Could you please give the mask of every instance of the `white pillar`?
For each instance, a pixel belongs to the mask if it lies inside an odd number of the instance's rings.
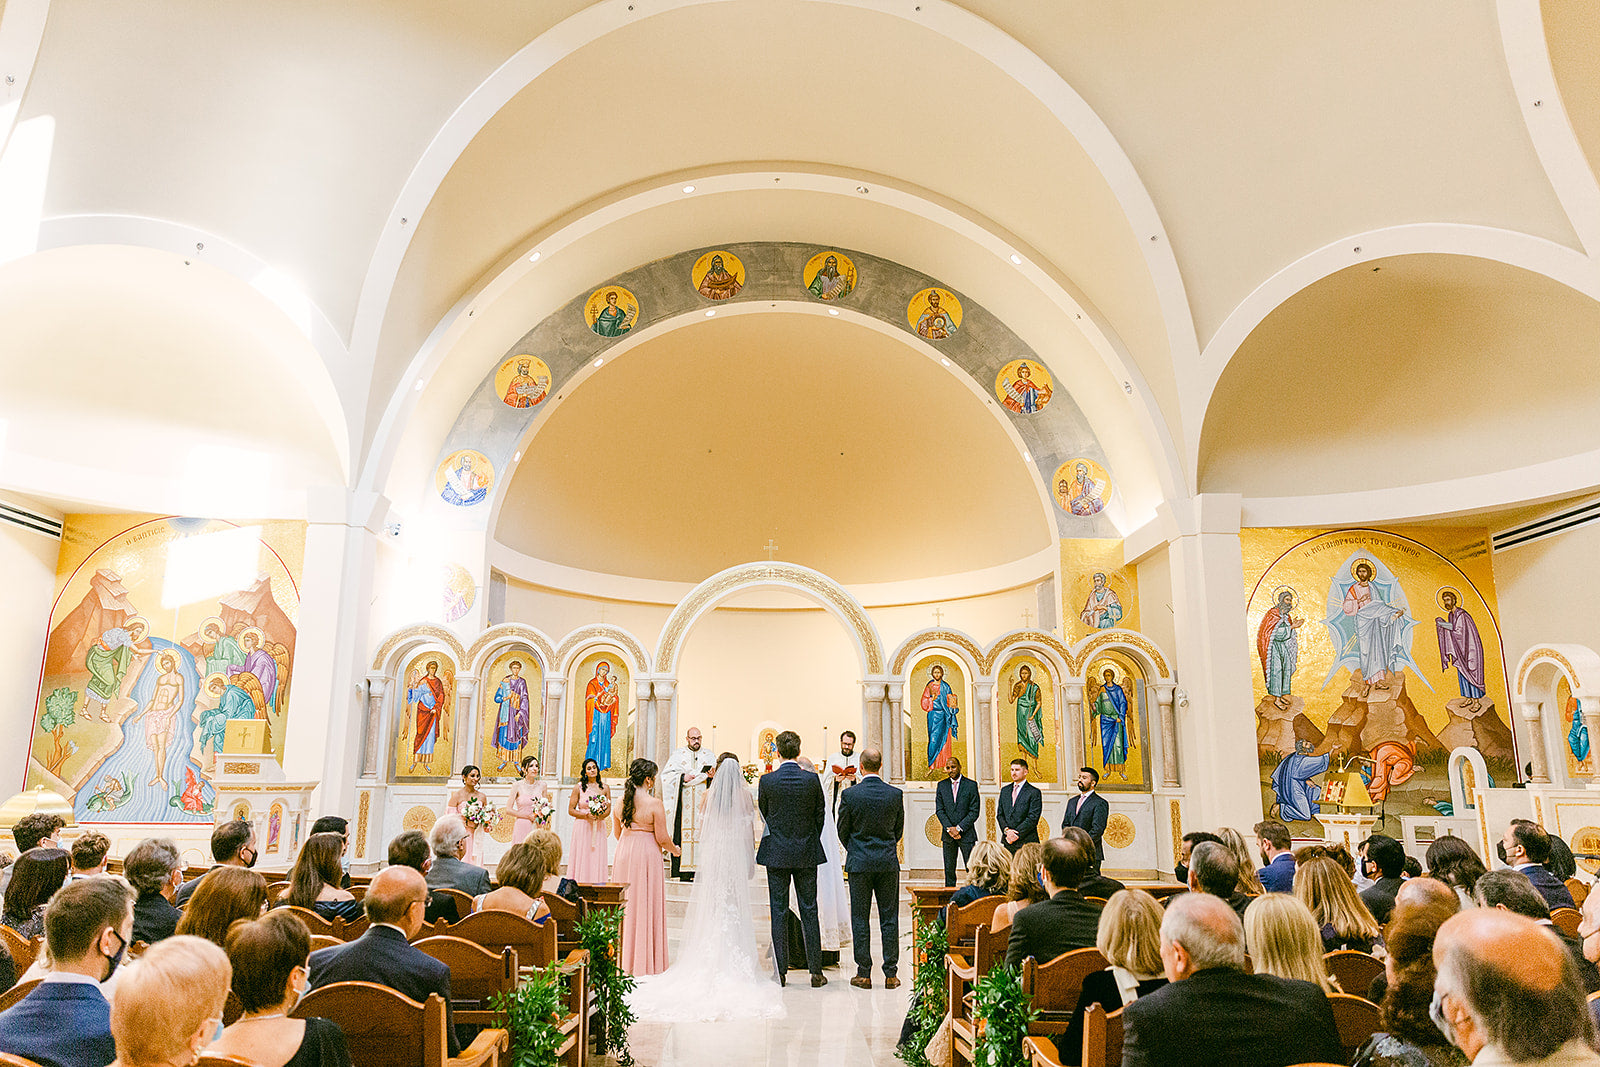
[[[559,779],[562,768],[556,765],[562,758],[562,704],[566,684],[564,678],[547,678],[545,682],[541,737],[538,754],[541,771],[553,771]]]
[[[1164,788],[1179,788],[1177,753],[1177,734],[1174,702],[1175,684],[1155,684],[1150,687],[1155,690],[1159,712],[1159,725],[1161,740],[1162,772],[1162,784]]]
[[[888,682],[886,695],[889,729],[885,739],[893,779],[901,781],[905,781],[907,774],[902,710],[904,683],[899,680]]]
[[[995,733],[992,711],[994,684],[989,681],[979,681],[975,687],[977,710],[973,733],[974,764],[980,781],[995,775]]]
[[[862,732],[867,746],[877,747],[881,751],[886,751],[883,714],[884,686],[878,682],[867,680],[862,683],[863,704],[862,721]]]
[[[1068,753],[1064,753],[1062,768],[1063,782],[1070,781],[1079,765],[1084,751],[1083,728],[1083,710],[1084,684],[1078,680],[1069,680],[1060,689],[1065,711],[1063,718],[1063,744],[1069,746]]]
[[[453,749],[455,762],[452,772],[470,763],[475,763],[475,743],[477,732],[473,711],[480,681],[477,677],[458,674],[456,680],[456,705],[454,719]]]
[[[1203,494],[1189,501],[1159,507],[1158,513],[1169,534],[1177,664],[1190,700],[1189,712],[1179,725],[1183,762],[1187,769],[1187,792],[1197,807],[1191,814],[1197,824],[1211,828],[1230,826],[1247,830],[1263,817],[1248,637],[1242,624],[1246,612],[1240,532],[1242,499],[1234,494]]]
[[[672,678],[656,680],[653,684],[653,695],[647,692],[647,683],[640,683],[640,702],[648,700],[652,709],[651,718],[655,725],[653,742],[649,745],[640,745],[640,753],[663,765],[676,745],[677,723],[677,701],[676,680]]]
[[[1529,757],[1532,767],[1531,782],[1535,784],[1546,784],[1550,783],[1547,754],[1547,742],[1540,703],[1535,700],[1517,701],[1517,709],[1526,723],[1529,740]]]
[[[383,728],[384,711],[390,682],[387,676],[381,673],[369,673],[366,677],[367,699],[367,711],[365,739],[363,748],[362,777],[372,778],[378,775],[381,753],[384,749],[386,733]]]

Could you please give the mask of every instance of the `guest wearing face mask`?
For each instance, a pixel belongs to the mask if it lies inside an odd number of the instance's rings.
[[[287,1018],[305,992],[308,980],[309,935],[303,923],[288,912],[273,912],[256,921],[238,923],[229,931],[224,944],[232,966],[232,987],[245,1012],[206,1051],[244,1060],[262,1067],[349,1067],[351,1062],[344,1036],[337,1023],[321,1018],[295,1019]]]
[[[133,894],[125,882],[109,875],[78,879],[57,892],[45,911],[45,934],[53,968],[28,996],[0,1015],[0,1049],[47,1067],[81,1067],[86,1064],[108,1064],[117,1057],[110,1024],[110,1005],[100,986],[114,974],[133,935]]]
[[[180,886],[172,903],[179,908],[185,907],[202,880],[213,871],[223,867],[254,868],[257,858],[255,831],[247,820],[240,819],[224,823],[216,827],[211,838],[211,848],[215,863],[212,869],[199,877],[185,882]]]

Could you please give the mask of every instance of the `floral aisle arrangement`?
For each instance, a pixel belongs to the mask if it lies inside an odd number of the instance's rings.
[[[534,820],[539,824],[548,825],[555,812],[555,804],[552,798],[547,794],[542,794],[531,801],[530,806]]]
[[[595,908],[575,928],[579,943],[589,954],[589,983],[597,1002],[598,1020],[593,1029],[596,1054],[614,1053],[620,1067],[633,1067],[634,1062],[629,1045],[629,1028],[635,1020],[626,1000],[634,987],[634,978],[621,969],[617,961],[620,944],[623,911],[619,908]]]
[[[1037,1016],[1029,997],[1024,993],[1018,970],[1003,964],[994,968],[977,982],[974,988],[975,1015],[985,1020],[983,1035],[974,1050],[974,1067],[1027,1067],[1028,1058],[1023,1045],[1030,1024]]]
[[[513,992],[495,994],[489,1005],[504,1016],[496,1024],[508,1030],[511,1041],[510,1054],[506,1061],[513,1067],[555,1067],[558,1061],[556,1053],[564,1037],[555,1021],[565,1009],[566,984],[558,965],[553,964],[522,980]]]
[[[917,925],[914,938],[915,948],[913,957],[916,961],[911,998],[912,1012],[916,1025],[913,1037],[899,1049],[899,1055],[911,1067],[931,1067],[925,1051],[943,1021],[946,1009],[945,962],[948,946],[945,927],[936,922],[924,921]]]
[[[466,798],[461,807],[461,818],[469,830],[480,830],[491,834],[500,822],[500,810],[485,797],[480,795],[474,795]]]

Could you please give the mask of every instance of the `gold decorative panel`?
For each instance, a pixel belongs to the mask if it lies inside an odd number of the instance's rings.
[[[1109,818],[1103,836],[1104,843],[1112,848],[1125,849],[1132,845],[1136,837],[1135,823],[1125,813],[1112,813]]]
[[[426,833],[430,831],[437,820],[437,816],[431,808],[423,805],[416,805],[407,810],[403,818],[402,827],[406,830],[416,830]]]

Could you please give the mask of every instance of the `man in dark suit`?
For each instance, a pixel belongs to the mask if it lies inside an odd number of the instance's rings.
[[[1406,858],[1403,847],[1397,839],[1381,834],[1374,834],[1368,838],[1362,849],[1363,874],[1375,880],[1373,884],[1359,893],[1360,898],[1379,925],[1387,924],[1394,907],[1396,894],[1403,882],[1402,875]]]
[[[124,858],[123,873],[138,894],[134,907],[133,940],[154,944],[174,934],[182,913],[171,902],[183,880],[183,864],[175,843],[169,839],[151,838],[140,841]]]
[[[429,835],[429,842],[434,854],[434,861],[426,876],[427,885],[433,889],[447,888],[456,889],[473,896],[479,896],[490,892],[491,883],[488,871],[484,868],[464,861],[469,835],[464,822],[459,815],[447,814],[435,823]]]
[[[1095,946],[1101,907],[1085,900],[1075,887],[1085,878],[1089,865],[1088,851],[1077,842],[1061,838],[1052,838],[1044,844],[1042,871],[1049,898],[1021,910],[1014,917],[1007,947],[1006,964],[1019,969],[1025,957],[1032,957],[1042,964],[1065,952]]]
[[[211,870],[224,866],[233,866],[246,869],[253,868],[258,857],[254,829],[247,820],[239,819],[220,824],[214,830],[211,837],[211,848],[215,863]],[[185,907],[205,874],[198,878],[182,883],[172,902],[179,908]]]
[[[785,986],[788,961],[787,921],[791,881],[794,886],[812,987],[822,987],[828,983],[821,971],[821,945],[817,901],[817,867],[826,861],[821,838],[826,813],[824,796],[818,776],[795,763],[802,742],[794,731],[782,731],[774,740],[781,760],[779,766],[758,781],[758,806],[767,828],[757,852],[756,862],[767,868],[773,953],[780,984]]]
[[[364,909],[371,925],[361,937],[346,944],[315,951],[309,956],[309,990],[343,981],[364,981],[382,984],[420,1003],[435,992],[444,999],[447,1009],[446,1031],[450,1056],[457,1055],[460,1047],[450,1011],[450,968],[413,947],[408,941],[420,930],[429,893],[422,875],[410,867],[392,866],[381,870],[371,881],[364,899]]]
[[[1203,842],[1193,847],[1188,873],[1188,884],[1191,891],[1210,894],[1224,900],[1242,920],[1245,910],[1253,899],[1239,889],[1238,883],[1241,872],[1238,860],[1226,846],[1219,842]],[[1175,898],[1168,897],[1168,903]]]
[[[873,899],[877,904],[886,989],[895,989],[901,984],[897,976],[899,931],[898,916],[899,863],[897,847],[904,830],[903,791],[884,782],[881,777],[882,751],[869,745],[860,756],[861,780],[841,794],[837,817],[838,835],[847,852],[845,868],[849,875],[853,949],[858,973],[851,981],[852,986],[870,989],[872,964],[869,921]]]
[[[91,876],[67,884],[52,897],[45,914],[46,939],[53,968],[29,995],[0,1015],[0,1051],[20,1056],[46,1067],[71,1067],[110,1063],[117,1055],[110,1028],[110,1006],[100,986],[116,969],[132,936],[134,895],[123,880],[110,876]]]
[[[388,845],[388,865],[409,867],[426,877],[431,869],[432,861],[428,840],[420,831],[411,830],[400,833]],[[447,894],[430,887],[428,901],[424,915],[424,922],[430,925],[441,919],[452,924],[460,920],[459,908],[456,901]]]
[[[1081,767],[1077,777],[1079,795],[1068,802],[1062,828],[1079,827],[1085,830],[1093,840],[1095,854],[1091,867],[1091,873],[1098,875],[1103,861],[1103,835],[1109,819],[1109,803],[1095,791],[1099,780],[1099,773],[1089,767]]]
[[[1600,969],[1584,955],[1582,939],[1568,935],[1554,925],[1550,917],[1550,910],[1544,899],[1523,872],[1505,869],[1497,869],[1480,876],[1474,886],[1473,895],[1480,907],[1499,908],[1531,919],[1545,928],[1562,942],[1572,958],[1587,995],[1600,991]]]
[[[947,778],[936,786],[935,816],[941,827],[945,880],[946,887],[955,886],[956,859],[958,852],[964,867],[977,840],[975,825],[982,809],[976,782],[962,776],[960,760],[953,756],[946,761]]]
[[[1514,869],[1526,875],[1535,888],[1545,900],[1549,908],[1577,908],[1576,903],[1564,883],[1555,877],[1546,866],[1550,858],[1551,847],[1549,835],[1537,823],[1524,819],[1515,819],[1508,827],[1499,846],[1501,859]]]
[[[1225,902],[1208,893],[1181,894],[1167,909],[1161,928],[1161,955],[1169,984],[1125,1005],[1122,1067],[1168,1067],[1174,1063],[1197,1067],[1277,1067],[1311,1062],[1334,1063],[1346,1061],[1329,1001],[1319,988],[1307,982],[1244,972],[1244,930],[1238,917]]]
[[[1292,838],[1287,825],[1275,819],[1268,819],[1256,824],[1254,829],[1264,866],[1258,870],[1258,877],[1267,892],[1292,893],[1296,863],[1292,850]]]
[[[1042,795],[1038,789],[1027,781],[1028,767],[1026,760],[1019,758],[1012,761],[1010,769],[1011,784],[1001,788],[998,800],[997,824],[1002,845],[1014,854],[1022,845],[1038,841],[1038,823],[1042,815]]]

